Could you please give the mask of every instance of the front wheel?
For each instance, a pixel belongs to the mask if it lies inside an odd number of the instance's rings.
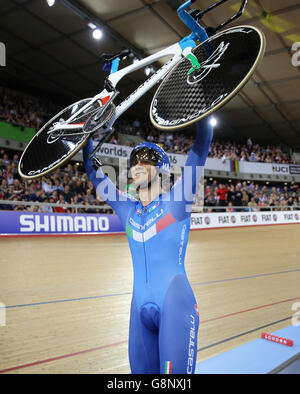
[[[92,99],[88,98],[79,101],[62,110],[41,128],[29,143],[25,149],[19,161],[18,171],[21,177],[25,179],[34,179],[45,175],[53,171],[66,162],[82,148],[91,136],[91,134],[85,134],[79,132],[88,118],[102,106],[101,101],[96,101],[88,107],[75,118],[70,123],[76,127],[70,130],[56,128],[61,122],[62,126],[71,116],[85,106]],[[55,132],[52,131],[55,126]]]
[[[262,32],[253,26],[238,26],[221,32],[211,37],[192,50],[201,66],[191,72],[191,62],[185,58],[180,60],[162,82],[154,96],[150,108],[150,118],[153,125],[157,128],[163,130],[176,130],[190,125],[208,116],[232,99],[249,80],[262,60],[265,49],[265,38]]]

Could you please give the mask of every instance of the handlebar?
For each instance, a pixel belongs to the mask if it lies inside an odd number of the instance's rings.
[[[111,54],[103,53],[101,54],[101,58],[104,62],[103,71],[113,73],[117,71],[118,71],[120,61],[124,59],[129,56],[133,57],[134,55],[130,49],[124,48],[120,53],[116,54]]]
[[[208,35],[212,36],[216,32],[242,15],[246,6],[248,0],[242,0],[240,8],[238,12],[227,20],[218,26],[214,28],[209,27],[206,31],[198,22],[204,15],[212,10],[228,1],[229,0],[221,0],[214,4],[210,6],[206,9],[201,11],[197,10],[193,10],[189,12],[186,11],[186,7],[187,8],[197,0],[188,0],[182,5],[178,8],[177,13],[180,18],[197,37],[201,42],[208,38]]]

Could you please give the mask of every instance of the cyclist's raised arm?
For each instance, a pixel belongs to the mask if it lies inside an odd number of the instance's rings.
[[[132,197],[126,193],[120,191],[106,175],[102,171],[101,167],[96,171],[93,166],[93,163],[89,156],[93,149],[92,139],[90,139],[84,147],[83,150],[83,158],[86,172],[88,177],[95,187],[97,192],[105,202],[107,202],[120,218],[123,224],[126,219],[128,210],[134,205],[136,204],[136,200]]]
[[[197,125],[197,134],[196,139],[190,151],[181,176],[174,185],[170,192],[170,208],[174,213],[176,220],[182,220],[190,214],[199,181],[204,174],[204,167],[213,135],[213,129],[210,123],[210,118],[200,121]]]

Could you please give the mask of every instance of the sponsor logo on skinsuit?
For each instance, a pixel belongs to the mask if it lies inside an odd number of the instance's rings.
[[[190,315],[190,323],[191,325],[190,332],[189,347],[188,352],[187,371],[188,374],[192,374],[193,372],[193,368],[194,360],[196,353],[195,348],[196,328],[196,320],[194,316],[192,315]]]

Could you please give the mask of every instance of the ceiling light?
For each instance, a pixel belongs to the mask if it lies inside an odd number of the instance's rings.
[[[97,28],[93,30],[93,35],[94,39],[98,39],[97,40],[101,38],[102,36],[102,31],[99,29]]]
[[[92,30],[96,29],[97,26],[91,22],[89,22],[88,25],[88,27],[92,29]]]
[[[48,3],[49,7],[51,7],[55,4],[55,0],[47,0],[47,5]]]
[[[211,126],[214,127],[217,125],[217,121],[213,116],[210,121]]]

